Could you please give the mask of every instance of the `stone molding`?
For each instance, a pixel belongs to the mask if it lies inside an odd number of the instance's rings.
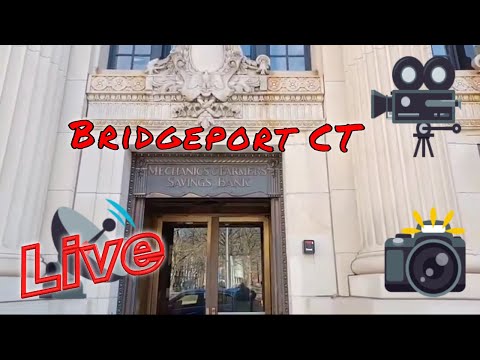
[[[465,130],[468,133],[476,134],[480,129],[480,71],[476,70],[460,70],[456,72],[456,77],[453,88],[456,92],[458,99],[462,101],[462,108],[457,110],[457,117],[462,127],[462,134]]]
[[[322,78],[314,71],[294,72],[270,72],[270,59],[266,56],[262,55],[253,60],[243,56],[239,45],[223,45],[223,61],[215,70],[201,71],[192,59],[192,45],[176,45],[166,59],[154,59],[148,64],[146,72],[138,71],[100,70],[90,75],[87,87],[87,99],[89,103],[88,118],[99,125],[105,120],[115,119],[118,125],[128,125],[141,119],[148,122],[150,127],[159,128],[175,123],[180,129],[200,125],[207,128],[214,125],[230,128],[241,126],[252,128],[260,128],[264,126],[275,126],[307,128],[316,128],[324,124],[324,91]]]
[[[157,76],[155,75],[148,75],[138,71],[132,70],[127,71],[115,70],[100,70],[96,73],[90,74],[87,89],[88,100],[97,101],[116,101],[120,100],[127,101],[146,102],[151,101],[155,102],[164,101],[181,102],[184,100],[181,92],[169,91],[161,91],[157,88],[153,89],[147,87],[147,78]],[[272,97],[271,99],[277,101],[306,101],[309,96],[322,95],[320,98],[323,99],[323,84],[321,77],[312,71],[298,72],[282,72],[271,72],[266,79],[266,86],[264,89],[256,88],[251,91],[234,91],[231,96],[231,100],[249,99],[249,101],[261,101],[266,96],[277,96],[277,98]],[[286,94],[292,97],[280,96]],[[246,94],[251,94],[251,96],[246,96]]]

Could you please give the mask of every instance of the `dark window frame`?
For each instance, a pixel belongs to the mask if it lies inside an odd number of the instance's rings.
[[[289,69],[290,65],[289,58],[303,58],[305,63],[305,70],[293,70],[296,71],[311,71],[311,45],[304,45],[304,51],[303,55],[288,55],[288,45],[286,45],[286,55],[271,55],[270,47],[271,45],[250,45],[250,58],[255,60],[258,55],[264,54],[272,58],[285,58],[287,70],[279,70],[282,71],[293,71]],[[130,70],[133,69],[134,57],[138,54],[135,54],[135,45],[132,45],[132,51],[129,53],[119,53],[119,45],[111,45],[110,48],[108,64],[108,69],[117,69],[116,65],[118,56],[130,56]],[[171,50],[171,45],[151,45],[150,59],[160,58],[162,59],[168,56]]]
[[[129,53],[119,53],[119,45],[110,45],[109,57],[108,64],[108,69],[117,69],[116,65],[117,61],[117,57],[122,56],[131,56],[130,66],[130,70],[134,69],[133,68],[133,63],[135,55],[143,56],[139,54],[135,54],[135,46],[137,45],[132,45],[132,51]],[[167,57],[171,49],[171,45],[151,45],[150,60],[157,58],[163,58]],[[146,57],[147,54],[143,55]]]
[[[271,45],[250,45],[250,54],[251,52],[250,58],[255,60],[258,55],[264,54],[270,57],[281,58],[286,58],[287,64],[287,70],[271,70],[274,71],[311,71],[311,45],[304,45],[304,55],[288,55],[288,45],[286,45],[286,54],[281,56],[275,55],[271,55],[270,48]],[[305,70],[289,70],[289,63],[288,59],[296,57],[301,58],[303,57],[305,62]]]
[[[471,63],[471,58],[467,56],[465,47],[474,45],[444,45],[446,52],[446,56],[450,61],[453,65],[456,70],[473,70]],[[433,53],[433,47],[432,50]]]

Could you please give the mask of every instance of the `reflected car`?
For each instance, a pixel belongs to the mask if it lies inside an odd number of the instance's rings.
[[[205,315],[205,289],[193,289],[181,292],[170,299],[168,305],[168,314],[173,315]],[[235,299],[235,295],[238,291],[238,288],[232,288],[228,289],[221,289],[218,293],[218,312],[249,312],[253,310],[256,311],[260,305],[258,301],[254,301],[253,309],[251,309],[250,301],[239,301]]]

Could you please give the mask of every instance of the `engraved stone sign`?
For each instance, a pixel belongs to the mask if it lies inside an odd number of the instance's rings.
[[[271,174],[266,163],[254,164],[230,164],[226,163],[220,164],[209,163],[197,164],[192,163],[186,164],[180,164],[148,164],[146,171],[146,192],[147,196],[164,197],[269,197],[272,178]]]

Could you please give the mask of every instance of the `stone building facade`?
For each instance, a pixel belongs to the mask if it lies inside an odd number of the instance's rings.
[[[139,306],[139,298],[153,296],[133,282],[121,281],[95,285],[89,280],[83,281],[86,299],[20,299],[20,246],[40,241],[45,261],[54,261],[58,253],[52,243],[51,220],[58,207],[70,207],[99,226],[109,215],[106,199],[112,199],[126,208],[140,227],[154,226],[153,199],[165,198],[148,191],[149,185],[139,179],[147,174],[150,165],[220,163],[268,165],[273,174],[263,195],[268,212],[263,228],[269,259],[264,261],[264,302],[263,312],[296,314],[377,313],[480,313],[480,69],[457,70],[454,88],[463,106],[456,112],[463,131],[459,134],[437,132],[432,143],[434,157],[414,158],[412,154],[415,147],[414,126],[395,126],[384,118],[370,119],[370,92],[373,88],[387,95],[394,87],[390,70],[401,56],[412,55],[425,63],[432,55],[432,46],[374,45],[309,45],[310,70],[300,71],[278,71],[272,68],[272,56],[245,57],[237,45],[216,46],[178,45],[164,58],[150,61],[146,69],[130,70],[108,69],[110,47],[102,45],[14,45],[0,47],[0,289],[0,313],[84,313],[107,314],[143,312],[156,313],[151,304]],[[388,293],[384,287],[384,242],[404,228],[414,226],[413,209],[427,217],[434,206],[440,218],[454,209],[453,226],[466,228],[466,290],[433,299],[414,293]],[[128,150],[111,151],[94,146],[81,150],[71,149],[72,131],[67,125],[77,119],[89,119],[95,126],[94,137],[109,124],[120,130],[127,126],[148,128],[154,136],[173,125],[180,136],[187,128],[221,126],[229,133],[244,126],[251,140],[262,127],[274,129],[297,127],[301,132],[290,137],[283,153],[277,149],[266,157],[252,150],[232,155],[222,141],[209,152],[159,151],[154,145],[136,152],[132,142]],[[327,123],[335,126],[363,122],[366,130],[353,134],[346,154],[338,150],[341,134],[330,132],[321,139],[334,148],[328,152],[314,151],[309,144],[309,133]],[[316,249],[313,255],[303,253],[303,240],[314,240]],[[126,229],[118,225],[115,235],[123,237]],[[273,136],[272,144],[278,143],[278,135]],[[33,260],[29,257],[29,269],[33,269]],[[120,135],[115,142],[121,145]]]

